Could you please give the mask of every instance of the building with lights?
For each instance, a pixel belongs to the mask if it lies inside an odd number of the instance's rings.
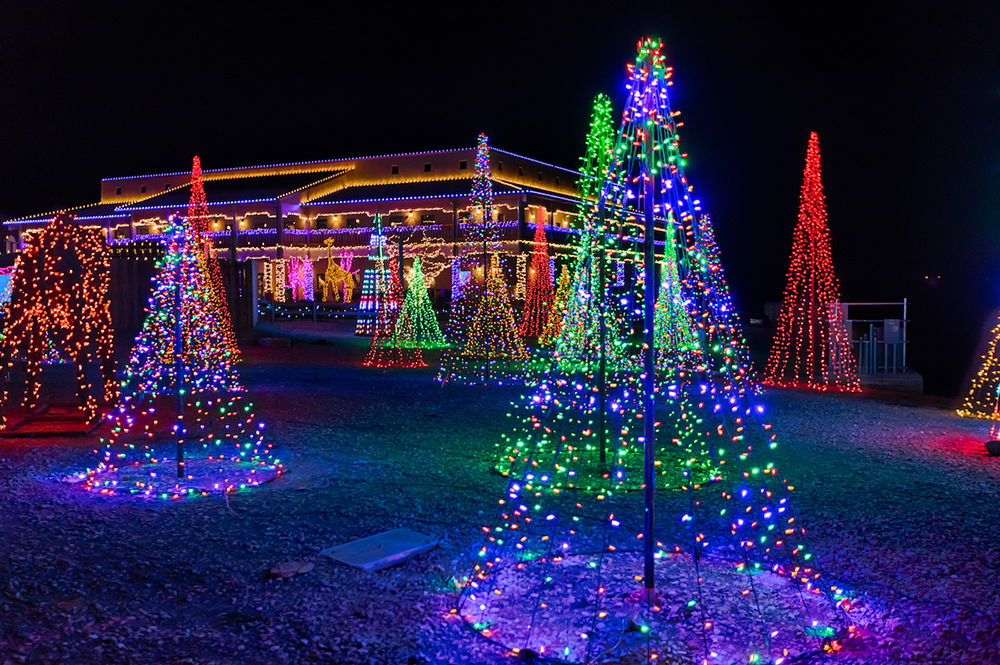
[[[425,274],[440,298],[451,289],[453,259],[484,252],[471,233],[477,214],[470,203],[476,148],[468,148],[206,170],[202,173],[216,255],[222,261],[235,319],[242,328],[254,324],[259,299],[287,301],[297,292],[287,281],[286,263],[294,261],[300,276],[303,260],[310,268],[314,298],[333,300],[333,289],[325,288],[332,264],[356,274],[367,258],[374,215],[381,214],[388,248],[406,258],[420,255]],[[81,225],[101,228],[116,257],[113,268],[113,306],[118,327],[138,327],[147,294],[152,261],[158,256],[168,216],[186,214],[191,186],[190,171],[102,179],[99,202],[67,209]],[[494,148],[490,149],[495,225],[516,298],[524,296],[525,268],[537,224],[544,224],[555,260],[566,260],[578,232],[576,185],[578,172]],[[7,251],[23,246],[25,236],[48,223],[55,213],[50,212],[3,220]]]

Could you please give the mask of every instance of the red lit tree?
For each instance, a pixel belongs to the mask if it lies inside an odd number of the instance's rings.
[[[762,382],[773,386],[800,387],[822,390],[860,391],[860,383],[850,351],[850,342],[839,305],[839,285],[834,271],[821,174],[819,141],[817,133],[811,132],[808,144],[797,224],[794,231],[792,250],[785,291],[772,347]]]
[[[530,273],[530,280],[524,308],[520,325],[520,333],[522,337],[539,337],[546,329],[552,308],[554,296],[553,285],[553,280],[544,225],[539,222],[536,227]]]
[[[0,355],[3,359],[3,375],[7,377],[15,360],[25,360],[27,379],[22,401],[28,409],[37,406],[40,398],[42,362],[70,362],[76,367],[77,394],[84,419],[91,422],[97,416],[98,404],[87,376],[87,365],[97,362],[102,376],[102,399],[113,402],[118,393],[114,372],[112,323],[108,295],[110,284],[110,253],[99,229],[77,227],[71,215],[59,214],[48,226],[28,237],[25,247],[17,257],[11,284],[11,297],[4,314],[5,324],[0,343]],[[5,381],[0,399],[0,424],[6,425],[5,413],[10,392]]]
[[[191,189],[187,214],[199,253],[199,261],[205,273],[205,280],[210,290],[210,303],[217,311],[215,315],[220,327],[220,336],[230,351],[238,352],[237,339],[227,304],[227,296],[219,263],[213,254],[213,242],[209,234],[211,230],[209,214],[202,176],[200,157],[194,155],[192,169]]]

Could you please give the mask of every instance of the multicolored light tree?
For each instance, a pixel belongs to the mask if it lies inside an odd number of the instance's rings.
[[[220,324],[202,263],[203,245],[187,220],[173,216],[168,220],[166,252],[158,263],[146,319],[132,349],[122,386],[120,403],[110,417],[110,433],[101,438],[101,460],[96,467],[79,474],[86,488],[103,493],[128,493],[169,498],[231,491],[260,484],[281,474],[283,467],[263,438],[263,423],[257,423],[236,370],[237,356],[219,336]]]
[[[819,140],[816,131],[809,136],[799,207],[798,221],[794,231],[791,256],[784,295],[773,343],[762,381],[766,385],[857,392],[861,389],[855,362],[851,354],[849,337],[839,304],[840,300],[839,285],[834,271],[821,172]]]
[[[561,334],[563,327],[564,315],[571,299],[572,276],[567,266],[562,266],[554,297],[554,301],[544,328],[538,342],[540,346],[552,346]]]
[[[493,254],[483,291],[476,308],[468,323],[466,335],[455,347],[447,349],[442,356],[441,369],[438,380],[444,383],[481,384],[508,384],[523,381],[524,363],[530,358],[516,324],[509,291],[500,269],[498,256]]]
[[[453,611],[480,633],[525,657],[577,663],[603,662],[609,651],[625,648],[621,660],[697,663],[789,663],[834,647],[847,603],[838,587],[822,585],[789,502],[790,488],[770,458],[776,443],[740,355],[738,336],[728,323],[733,315],[719,285],[725,282],[701,235],[712,230],[683,172],[686,156],[679,148],[677,113],[669,107],[670,74],[658,40],[644,39],[628,72],[628,99],[609,168],[591,213],[594,229],[615,235],[615,250],[643,274],[636,293],[623,295],[629,326],[642,313],[635,361],[608,374],[612,390],[556,371],[533,388],[521,407],[526,415],[508,444],[508,483],[494,523],[483,526],[484,541],[469,576],[457,581],[462,591]],[[657,373],[655,341],[656,246],[664,235],[676,239],[662,246],[675,252],[681,295],[699,346],[697,364]],[[609,421],[607,448],[598,456],[602,417]]]
[[[362,336],[370,336],[374,334],[380,313],[380,307],[387,307],[393,311],[398,306],[398,301],[391,299],[383,299],[383,293],[392,293],[391,281],[386,258],[386,239],[380,214],[375,214],[370,238],[368,264],[363,275],[355,335]],[[395,311],[384,314],[390,318],[396,313]]]
[[[477,271],[483,278],[483,284],[487,279],[487,266],[489,254],[498,250],[496,239],[497,231],[493,222],[493,205],[492,172],[490,164],[489,139],[483,132],[478,136],[470,202],[470,211],[473,217],[468,239],[473,253],[454,258],[450,318],[448,328],[449,337],[455,344],[466,336],[470,318],[476,310],[483,290],[476,282],[474,275]],[[459,283],[459,277],[463,272],[474,276],[465,282]]]
[[[43,362],[71,362],[76,368],[77,394],[84,419],[89,422],[97,418],[99,403],[87,374],[87,367],[95,362],[99,366],[102,379],[101,401],[113,402],[118,393],[115,372],[112,323],[108,295],[110,284],[110,254],[100,229],[78,227],[70,214],[59,214],[49,225],[27,237],[24,248],[17,256],[10,286],[10,299],[4,306],[4,324],[0,347],[5,379],[0,399],[0,425],[7,426],[6,413],[10,394],[7,382],[15,360],[24,359],[26,366],[27,380],[23,395],[23,405],[30,409],[37,407],[41,394],[41,375]]]
[[[219,334],[231,351],[238,352],[237,338],[227,303],[228,298],[219,263],[213,252],[213,243],[210,235],[211,225],[202,176],[200,157],[196,155],[193,159],[191,186],[187,215],[191,225],[195,243],[200,248],[199,261],[206,277],[206,282],[210,288],[211,304],[216,310],[216,318],[219,322]]]
[[[384,244],[375,248],[374,264],[371,273],[373,279],[372,292],[372,310],[375,315],[370,348],[363,362],[365,366],[384,368],[393,367],[413,368],[426,366],[419,346],[404,346],[394,343],[396,326],[400,311],[401,291],[395,259],[390,261],[387,270]],[[376,221],[381,228],[380,217],[376,216]]]
[[[529,283],[520,325],[520,333],[522,337],[538,338],[546,328],[552,310],[554,297],[553,280],[544,225],[539,222],[536,227],[529,277]]]
[[[394,327],[393,335],[388,344],[406,348],[443,348],[449,346],[439,325],[429,297],[420,257],[416,256],[413,261],[413,269],[407,292]]]

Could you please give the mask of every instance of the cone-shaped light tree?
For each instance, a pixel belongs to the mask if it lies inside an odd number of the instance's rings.
[[[260,484],[282,473],[282,466],[263,437],[263,423],[257,423],[236,370],[237,355],[219,335],[220,322],[203,266],[204,247],[186,219],[172,216],[168,221],[166,252],[158,263],[146,319],[132,349],[122,384],[121,401],[112,415],[110,433],[102,439],[100,464],[81,475],[87,488],[104,493],[128,493],[175,498],[188,495],[231,491]]]
[[[455,343],[459,343],[465,337],[471,317],[476,310],[483,290],[474,277],[477,271],[483,278],[483,284],[487,281],[488,255],[496,249],[496,229],[493,223],[493,205],[492,172],[490,161],[489,139],[483,132],[478,135],[470,202],[470,210],[472,217],[469,228],[470,254],[454,259],[450,314],[448,329],[449,338]],[[460,284],[459,277],[463,272],[471,276]]]
[[[454,609],[472,628],[520,654],[576,663],[604,662],[613,649],[623,662],[718,663],[780,663],[807,658],[848,629],[838,588],[825,585],[813,566],[801,523],[792,513],[789,492],[771,457],[777,444],[740,357],[720,264],[707,255],[711,227],[684,173],[686,158],[679,144],[677,113],[670,108],[671,73],[657,39],[644,39],[628,72],[628,97],[608,170],[590,214],[600,234],[614,234],[615,252],[644,276],[629,297],[641,314],[637,364],[625,364],[608,376],[617,388],[603,392],[592,382],[555,373],[536,384],[520,405],[523,422],[508,441],[508,485],[498,504],[497,520],[483,527],[483,542]],[[697,366],[657,373],[655,343],[657,245],[674,251],[682,298],[699,346]],[[605,457],[598,457],[601,413],[613,425]],[[621,639],[624,626],[635,629],[634,639]],[[658,245],[665,234],[676,242]]]
[[[96,418],[99,400],[113,402],[119,392],[114,373],[113,333],[109,299],[111,257],[100,230],[78,226],[70,215],[60,213],[47,227],[28,236],[23,249],[17,256],[10,286],[10,300],[4,306],[4,328],[0,343],[0,356],[3,360],[3,389],[0,395],[0,425],[6,425],[10,370],[15,360],[22,359],[26,362],[27,383],[23,395],[23,405],[30,409],[37,406],[40,396],[40,376],[43,362],[71,362],[76,368],[77,393],[84,419],[89,422]],[[99,363],[103,381],[102,392],[96,396],[87,377],[87,365]]]
[[[552,346],[562,333],[564,316],[571,299],[572,277],[568,266],[564,265],[561,270],[554,297],[554,302],[549,314],[545,327],[538,340],[539,346]]]
[[[387,308],[392,311],[400,304],[394,297],[393,278],[390,274],[386,253],[386,239],[380,214],[375,214],[369,244],[368,264],[364,272],[361,285],[361,294],[358,310],[355,336],[369,336],[374,334],[380,313],[380,308]],[[383,317],[390,321],[396,312],[390,311]]]
[[[608,253],[617,243],[606,231],[600,211],[599,199],[603,182],[612,161],[615,136],[611,99],[601,92],[595,97],[580,171],[582,176],[577,182],[581,200],[578,212],[583,227],[577,252],[569,301],[564,310],[560,335],[555,343],[555,357],[559,368],[565,372],[585,371],[595,373],[610,362],[616,362],[622,353],[624,331],[618,308],[608,293]]]
[[[834,271],[821,171],[819,139],[815,131],[809,137],[800,199],[798,219],[793,235],[792,249],[785,290],[772,346],[762,382],[769,385],[855,392],[861,390],[857,369],[850,351],[850,340],[840,308],[839,284]]]
[[[398,278],[398,271],[393,268],[395,261],[386,261],[384,241],[372,247],[373,263],[371,270],[370,300],[371,310],[374,316],[374,323],[371,328],[371,345],[362,365],[381,368],[394,367],[426,367],[420,347],[402,347],[393,343],[393,336],[400,310],[401,288]],[[376,215],[376,221],[381,237],[381,217]]]
[[[524,337],[538,338],[546,328],[552,310],[554,295],[552,270],[548,251],[548,245],[544,226],[540,221],[536,226],[532,256],[529,274],[529,282],[520,327],[520,334]]]
[[[390,345],[408,348],[443,348],[448,346],[439,325],[428,294],[428,289],[422,267],[421,259],[418,255],[413,261],[413,268],[405,298],[395,325]]]
[[[469,384],[510,384],[523,380],[524,363],[528,360],[529,356],[516,324],[508,286],[500,269],[498,256],[493,254],[482,295],[477,304],[476,310],[469,320],[466,335],[454,348],[447,349],[442,357],[439,381]]]
[[[232,352],[238,352],[237,338],[228,305],[228,298],[219,263],[214,255],[209,212],[204,187],[200,157],[194,156],[192,165],[191,188],[187,214],[192,230],[194,241],[199,249],[199,262],[205,273],[205,280],[210,290],[210,304],[216,311],[216,318],[219,323],[219,335]]]
[[[968,392],[957,412],[959,416],[995,420],[990,437],[995,440],[999,438],[1000,431],[1000,320],[999,318],[990,332],[986,350],[981,359],[980,368],[972,379]]]
[[[660,288],[655,305],[655,341],[657,356],[657,366],[663,371],[671,372],[678,369],[692,370],[700,354],[700,344],[685,302],[677,262],[676,241],[672,234],[668,238],[661,266]]]

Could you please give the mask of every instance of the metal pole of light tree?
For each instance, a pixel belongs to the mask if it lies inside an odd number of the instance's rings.
[[[601,405],[599,423],[599,461],[603,472],[607,459],[607,368],[606,345],[607,338],[606,309],[606,260],[604,248],[603,224],[605,208],[602,194],[598,212],[597,236],[592,236],[597,239],[598,267],[598,342],[599,346],[598,369],[598,385]]]
[[[655,226],[653,200],[653,175],[647,171],[642,174],[643,188],[644,236],[644,286],[643,299],[644,321],[643,355],[644,441],[644,568],[643,572],[645,600],[650,603],[655,602],[654,557],[655,553],[654,514],[655,484],[654,466],[655,458],[655,364],[654,333],[655,293],[655,253],[654,236]],[[648,170],[654,162],[650,133],[646,133],[643,143],[646,158],[644,168]]]
[[[177,397],[177,416],[178,420],[176,460],[177,464],[177,478],[183,478],[185,466],[183,443],[185,428],[183,421],[184,411],[184,371],[182,325],[181,321],[182,315],[182,253],[189,248],[180,246],[179,235],[175,228],[176,257],[174,295],[174,363]]]

